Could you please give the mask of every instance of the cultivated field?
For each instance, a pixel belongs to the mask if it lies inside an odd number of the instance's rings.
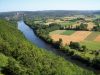
[[[87,41],[91,41],[95,40],[95,39],[99,34],[100,36],[100,32],[93,32],[88,36],[87,37],[85,40]]]
[[[55,34],[61,34],[67,30],[56,30],[51,32],[50,31],[50,35]]]
[[[74,34],[68,35],[54,34],[50,35],[53,40],[56,41],[57,41],[61,38],[63,41],[64,46],[65,45],[70,43],[71,41],[76,42],[80,42],[84,40],[91,32],[89,31],[75,31],[77,32],[72,33]],[[68,32],[67,31],[67,33],[68,33]],[[70,33],[70,32],[69,31],[69,33]]]
[[[55,41],[57,41],[61,38],[63,41],[63,45],[69,45],[71,41],[76,42],[80,42],[81,45],[86,45],[88,49],[95,49],[93,50],[98,49],[100,49],[100,32],[86,31],[80,31],[66,30],[57,30],[50,33],[51,38]]]
[[[100,48],[100,42],[92,41],[87,41],[83,40],[85,41],[79,43],[82,45],[86,45],[86,47],[90,50],[99,50]]]
[[[95,41],[99,42],[98,41],[100,42],[100,35],[99,35],[95,38]]]
[[[70,35],[74,33],[76,31],[72,30],[57,30],[53,31],[49,33],[50,35],[55,34],[66,35]]]

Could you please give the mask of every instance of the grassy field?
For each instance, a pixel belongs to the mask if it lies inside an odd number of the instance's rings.
[[[100,42],[98,42],[94,41],[97,36],[100,35],[100,32],[93,32],[85,39],[86,40],[81,43],[82,45],[86,45],[88,49],[95,50],[100,49]]]
[[[61,34],[65,32],[67,30],[56,30],[51,32],[50,31],[50,35],[55,34]]]
[[[90,41],[84,41],[79,44],[84,45],[86,45],[87,48],[91,50],[96,50],[100,49],[100,42]]]
[[[50,35],[55,34],[68,35],[70,35],[74,33],[76,31],[72,30],[56,30],[51,32],[50,31]]]
[[[62,35],[70,35],[74,33],[76,31],[72,30],[67,30],[63,32]]]

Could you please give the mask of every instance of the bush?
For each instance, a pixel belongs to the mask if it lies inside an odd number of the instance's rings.
[[[81,48],[79,43],[77,42],[70,42],[69,48],[70,46],[70,48],[80,50]]]
[[[100,57],[96,58],[94,58],[92,62],[92,66],[96,69],[100,69]]]

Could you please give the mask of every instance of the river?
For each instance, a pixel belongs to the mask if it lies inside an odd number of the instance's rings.
[[[23,33],[28,40],[35,44],[40,48],[43,48],[49,50],[53,49],[50,45],[46,43],[38,37],[36,36],[33,30],[34,29],[32,29],[24,23],[25,22],[21,20],[21,21],[18,22],[18,28],[22,33],[23,31]]]
[[[29,26],[25,24],[23,20],[19,21],[18,22],[18,28],[24,35],[29,41],[36,45],[40,48],[44,48],[44,49],[54,53],[60,56],[73,63],[79,66],[89,70],[93,70],[93,71],[95,70],[91,68],[86,66],[83,64],[77,61],[73,60],[69,57],[65,55],[65,53],[60,52],[52,47],[52,46],[46,43],[37,36],[35,35],[34,30],[29,27]]]

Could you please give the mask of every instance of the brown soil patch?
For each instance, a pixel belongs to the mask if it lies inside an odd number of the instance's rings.
[[[57,41],[61,38],[63,40],[63,44],[66,45],[66,44],[69,45],[71,41],[76,42],[80,42],[84,40],[91,32],[89,31],[76,31],[75,33],[69,36],[67,35],[54,34],[50,35],[53,40],[56,41]]]
[[[100,35],[96,37],[94,41],[100,42]]]

